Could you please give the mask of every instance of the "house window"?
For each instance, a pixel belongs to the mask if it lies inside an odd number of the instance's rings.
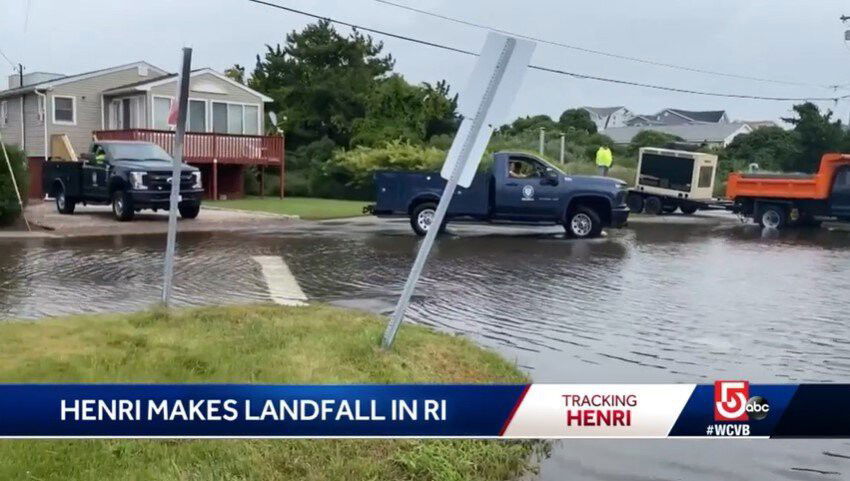
[[[41,96],[37,96],[37,118],[39,123],[43,123],[45,118],[45,114],[46,110],[45,105],[45,97]]]
[[[6,127],[8,120],[8,102],[4,100],[4,101],[0,102],[0,127]]]
[[[171,107],[172,100],[167,97],[154,97],[153,102],[153,128],[157,130],[169,130],[172,128],[168,123],[168,118]]]
[[[213,102],[212,108],[213,122],[213,132],[218,133],[228,133],[228,105],[220,102]]]
[[[53,123],[58,124],[76,125],[75,108],[75,97],[61,96],[53,96]]]
[[[259,107],[255,105],[251,105],[231,103],[213,102],[212,110],[213,120],[213,132],[220,133],[238,134],[259,135]]]
[[[207,102],[202,100],[193,100],[189,99],[189,108],[188,131],[195,132],[206,132],[207,114],[206,115]]]
[[[245,123],[244,124],[244,133],[250,135],[259,135],[259,109],[257,106],[249,105],[245,105],[244,110]]]

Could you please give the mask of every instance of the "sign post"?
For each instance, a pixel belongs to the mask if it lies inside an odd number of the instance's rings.
[[[176,131],[173,149],[173,158],[166,251],[165,256],[162,295],[162,301],[164,305],[168,305],[172,294],[174,261],[176,244],[177,214],[180,198],[181,174],[183,159],[183,148],[186,124],[189,86],[191,70],[191,61],[192,49],[184,47],[182,51],[182,65],[178,85],[178,90],[176,110]],[[169,115],[170,121],[174,115]]]
[[[491,32],[488,36],[467,87],[460,98],[459,111],[464,117],[442,168],[441,175],[447,182],[431,224],[421,245],[389,324],[385,331],[382,342],[383,349],[390,348],[409,304],[412,294],[458,185],[465,187],[470,186],[494,128],[506,115],[517,92],[535,47],[535,43]]]

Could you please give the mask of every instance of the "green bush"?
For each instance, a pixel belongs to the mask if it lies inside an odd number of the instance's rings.
[[[8,225],[14,222],[21,214],[21,209],[9,171],[5,158],[0,150],[0,225]],[[23,201],[26,202],[28,194],[28,169],[26,157],[23,151],[14,146],[6,144],[6,147],[18,187]]]
[[[445,151],[432,147],[423,147],[400,141],[386,142],[383,147],[375,148],[358,147],[349,151],[337,152],[331,161],[326,166],[326,177],[343,182],[348,186],[358,190],[370,191],[373,185],[373,175],[376,171],[387,170],[410,171],[439,171],[446,157]]]

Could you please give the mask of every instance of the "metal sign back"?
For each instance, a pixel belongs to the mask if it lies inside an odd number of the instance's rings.
[[[536,45],[534,42],[514,38],[491,32],[487,37],[486,41],[466,88],[461,93],[458,106],[459,112],[464,118],[454,140],[441,172],[443,178],[448,179],[455,165],[460,161],[464,164],[458,184],[463,187],[469,187],[495,128],[504,121],[518,91]],[[468,136],[475,136],[467,157],[461,159],[461,152]],[[484,116],[481,120],[482,127],[477,133],[471,130],[478,115]]]

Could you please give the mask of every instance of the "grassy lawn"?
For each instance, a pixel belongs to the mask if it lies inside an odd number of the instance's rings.
[[[368,314],[322,306],[297,307],[247,306],[44,319],[40,321],[0,324],[0,382],[139,382],[182,383],[226,382],[241,383],[452,383],[525,382],[525,378],[512,364],[464,339],[441,334],[419,326],[404,324],[391,353],[378,348],[385,320]],[[334,479],[407,480],[489,480],[514,479],[533,468],[533,454],[547,446],[528,442],[380,440],[159,441],[147,440],[19,441],[0,441],[0,479],[75,480],[133,479],[138,480],[314,480]]]
[[[312,198],[288,197],[283,199],[267,197],[265,198],[250,197],[240,200],[212,201],[205,202],[206,205],[218,207],[292,215],[297,215],[306,220],[315,220],[363,216],[362,208],[370,202],[364,201],[358,201]]]

